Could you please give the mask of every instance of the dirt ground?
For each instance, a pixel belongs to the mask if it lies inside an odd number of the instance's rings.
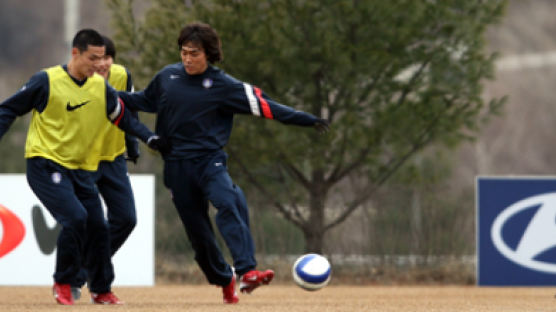
[[[286,312],[309,311],[323,312],[334,311],[437,311],[441,312],[456,311],[502,311],[506,312],[543,311],[556,311],[556,300],[554,296],[556,289],[543,287],[531,288],[482,288],[471,286],[342,286],[332,285],[315,292],[309,292],[292,285],[270,285],[258,289],[251,295],[240,295],[240,302],[236,305],[224,305],[221,300],[221,290],[215,287],[206,285],[163,285],[152,287],[115,287],[114,292],[126,303],[121,306],[100,306],[90,304],[86,289],[82,298],[72,307],[56,305],[49,287],[0,287],[0,312],[23,311],[104,311],[108,310],[117,311],[239,311],[243,312],[260,311],[282,311]]]

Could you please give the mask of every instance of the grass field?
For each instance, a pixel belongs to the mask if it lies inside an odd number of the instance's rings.
[[[23,311],[159,311],[239,311],[243,312],[268,311],[288,312],[307,311],[323,312],[334,311],[390,311],[394,312],[407,311],[501,311],[505,312],[544,311],[556,311],[555,289],[546,287],[528,288],[482,288],[470,286],[329,286],[317,292],[308,292],[292,285],[270,285],[258,289],[251,295],[240,295],[240,302],[236,305],[225,305],[221,303],[221,290],[215,287],[206,285],[161,285],[153,287],[117,287],[113,290],[126,304],[121,306],[101,306],[89,304],[88,293],[85,289],[82,299],[72,307],[57,305],[51,294],[51,287],[0,287],[0,312]]]

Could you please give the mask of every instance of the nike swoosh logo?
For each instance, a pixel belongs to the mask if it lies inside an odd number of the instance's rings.
[[[0,258],[13,250],[20,244],[23,239],[25,235],[25,227],[22,221],[12,212],[2,205],[0,205],[0,221],[2,224],[3,230],[3,234],[2,239],[0,242]]]
[[[62,228],[60,224],[56,223],[56,225],[52,227],[48,227],[44,216],[41,207],[38,205],[34,205],[32,209],[32,219],[35,236],[40,250],[46,255],[51,254],[54,250],[56,246],[58,236]]]
[[[72,111],[85,105],[89,103],[91,101],[86,101],[81,103],[74,106],[71,106],[69,100],[66,107],[67,111]]]

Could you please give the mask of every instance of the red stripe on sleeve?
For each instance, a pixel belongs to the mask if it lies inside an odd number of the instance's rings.
[[[123,100],[122,102],[121,98],[118,98],[118,100],[121,106],[121,110],[120,114],[116,120],[115,120],[114,124],[117,126],[118,126],[120,122],[124,115],[125,106]]]
[[[269,119],[273,119],[273,116],[267,101],[262,97],[262,93],[261,89],[257,87],[253,87],[253,88],[255,91],[255,93],[260,102],[260,104],[264,117]]]

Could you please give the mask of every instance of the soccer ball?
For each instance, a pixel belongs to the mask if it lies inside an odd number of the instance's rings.
[[[313,291],[321,289],[329,283],[331,276],[331,267],[329,262],[324,256],[312,253],[303,255],[296,260],[292,268],[293,279],[297,285],[306,290]]]

